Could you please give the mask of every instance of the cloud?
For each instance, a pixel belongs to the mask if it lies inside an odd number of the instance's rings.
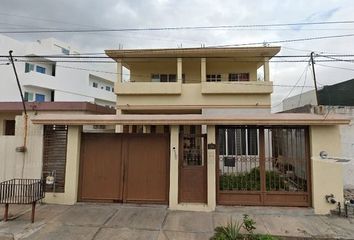
[[[270,1],[256,0],[247,2],[240,0],[157,0],[153,1],[131,0],[66,0],[56,1],[38,0],[34,3],[30,1],[13,0],[11,1],[2,1],[0,12],[0,29],[10,28],[23,29],[23,24],[34,27],[66,29],[71,28],[118,28],[141,27],[204,26],[250,24],[285,23],[296,22],[351,20],[354,10],[353,0],[297,0],[274,0]],[[349,30],[311,30],[327,26],[310,26],[300,28],[254,29],[242,30],[186,31],[98,33],[82,33],[78,34],[70,33],[19,35],[10,36],[23,41],[34,41],[41,38],[54,37],[78,47],[84,52],[101,52],[106,49],[118,48],[120,43],[125,48],[144,48],[175,47],[180,44],[184,47],[199,47],[202,43],[207,46],[237,43],[256,42],[341,34],[354,32]],[[344,38],[282,44],[286,47],[338,53],[354,53],[352,42],[354,38]],[[304,63],[271,63],[271,69],[272,79],[276,85],[289,85],[294,84],[304,69]],[[353,72],[322,67],[316,67],[319,81],[328,84],[353,78]],[[291,89],[275,86],[272,98],[273,104],[277,104]],[[281,55],[310,54],[306,52],[282,48]],[[349,64],[341,63],[330,63],[335,66],[354,67]],[[339,27],[351,29],[352,25],[344,25]],[[299,92],[297,87],[293,94]],[[309,74],[308,85],[311,79]]]

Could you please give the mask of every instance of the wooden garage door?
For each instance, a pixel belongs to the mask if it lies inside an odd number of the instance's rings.
[[[121,155],[122,155],[122,135],[104,134],[86,134],[88,133],[82,135],[81,152],[80,180],[81,180],[80,196],[79,200],[84,201],[96,200],[109,201],[121,201],[122,199],[123,168]]]
[[[168,135],[156,134],[108,134],[84,133],[82,137],[80,174],[80,188],[79,201],[129,202],[158,203],[168,203],[169,155],[169,139]]]
[[[168,195],[168,183],[169,173],[168,167],[169,151],[169,142],[165,135],[158,135],[131,135],[128,139],[126,148],[128,154],[126,163],[125,199],[128,202],[140,202],[167,203]]]

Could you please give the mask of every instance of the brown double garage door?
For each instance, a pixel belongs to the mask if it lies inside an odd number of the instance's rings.
[[[131,134],[97,133],[83,133],[82,138],[81,147],[79,201],[120,202],[157,203],[165,204],[168,203],[169,176],[169,136],[160,134]]]

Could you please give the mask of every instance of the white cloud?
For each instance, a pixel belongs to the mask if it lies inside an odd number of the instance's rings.
[[[81,28],[96,27],[107,28],[196,26],[283,23],[314,21],[336,21],[353,19],[354,6],[352,0],[297,0],[274,0],[270,1],[258,0],[251,1],[233,0],[216,1],[212,0],[160,0],[152,1],[130,0],[97,0],[53,1],[39,0],[35,3],[27,1],[13,0],[2,2],[0,13],[0,28],[21,27],[7,24],[28,25],[35,27],[68,28]],[[193,31],[138,32],[86,34],[51,34],[17,35],[13,37],[25,40],[34,40],[47,37],[54,37],[77,46],[87,52],[101,52],[105,49],[117,48],[120,43],[126,48],[175,47],[180,43],[185,47],[199,47],[203,42],[206,46],[250,42],[254,42],[311,37],[349,33],[354,33],[354,25],[344,25],[321,26],[321,25],[273,31],[259,29],[255,30],[219,30],[209,31],[203,30]],[[331,39],[283,44],[284,47],[313,50],[334,53],[354,53],[353,44],[353,38]],[[304,63],[272,63],[271,67],[272,79],[275,84],[295,84],[304,68]],[[354,72],[317,66],[316,70],[319,82],[329,84],[353,78]],[[290,88],[276,87],[271,100],[275,105],[288,94]],[[307,54],[304,52],[283,48],[280,54],[288,55],[293,54]],[[354,65],[349,63],[327,63],[332,66],[342,66],[354,69]],[[293,93],[298,93],[302,89],[297,88]],[[333,30],[317,30],[331,27]],[[312,84],[310,75],[307,83]],[[18,17],[18,15],[30,17],[28,18]]]

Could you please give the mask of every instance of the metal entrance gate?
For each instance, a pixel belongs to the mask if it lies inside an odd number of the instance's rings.
[[[169,136],[165,134],[123,134],[101,133],[82,133],[80,169],[79,201],[129,202],[158,203],[168,203],[169,174]]]
[[[218,169],[217,200],[218,204],[229,205],[258,205],[281,206],[311,206],[310,189],[310,166],[308,132],[308,128],[304,127],[279,127],[235,126],[230,127],[218,127]]]

